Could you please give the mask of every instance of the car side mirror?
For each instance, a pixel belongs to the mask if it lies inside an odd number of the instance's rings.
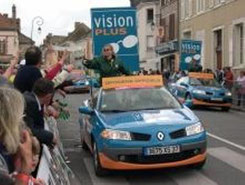
[[[91,115],[95,112],[94,111],[92,108],[84,106],[82,106],[79,108],[79,112],[83,114]]]
[[[180,85],[185,87],[188,88],[188,84],[181,82]]]

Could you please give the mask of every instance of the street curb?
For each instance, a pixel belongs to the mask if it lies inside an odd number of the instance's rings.
[[[232,105],[231,109],[236,111],[245,112],[245,109],[244,108],[234,107]]]

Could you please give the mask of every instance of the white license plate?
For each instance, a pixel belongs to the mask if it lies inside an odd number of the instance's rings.
[[[178,145],[174,145],[176,146],[169,146],[159,147],[155,147],[145,148],[144,151],[144,155],[148,155],[146,156],[153,155],[159,155],[168,154],[179,153],[180,151],[180,146]]]
[[[223,101],[223,98],[211,98],[211,100],[216,101]]]

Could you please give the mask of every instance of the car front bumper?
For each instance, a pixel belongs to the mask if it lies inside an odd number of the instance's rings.
[[[204,161],[206,158],[206,150],[207,144],[205,140],[200,142],[190,143],[181,144],[181,152],[176,154],[168,154],[152,156],[144,156],[142,148],[104,148],[99,154],[101,166],[106,169],[124,170],[145,169],[153,169],[160,168],[175,167],[188,165],[198,163]]]
[[[233,105],[228,101],[224,101],[226,102],[221,101],[219,102],[215,101],[211,101],[199,99],[193,98],[195,99],[192,99],[193,106],[194,105],[206,106],[215,107],[230,107]]]

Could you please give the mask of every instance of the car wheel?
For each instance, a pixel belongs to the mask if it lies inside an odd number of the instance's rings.
[[[198,170],[201,170],[205,164],[206,162],[206,158],[205,160],[199,163],[198,163],[191,165],[191,168]]]
[[[108,174],[108,170],[105,169],[101,167],[100,160],[99,162],[99,157],[97,147],[97,145],[95,141],[93,144],[93,160],[95,173],[97,176],[101,176],[101,177],[106,175]]]
[[[222,107],[222,109],[221,107],[222,111],[224,111],[228,112],[230,109],[230,107]]]
[[[85,140],[81,138],[82,149],[88,151],[89,149],[89,148],[85,141],[83,141]]]

